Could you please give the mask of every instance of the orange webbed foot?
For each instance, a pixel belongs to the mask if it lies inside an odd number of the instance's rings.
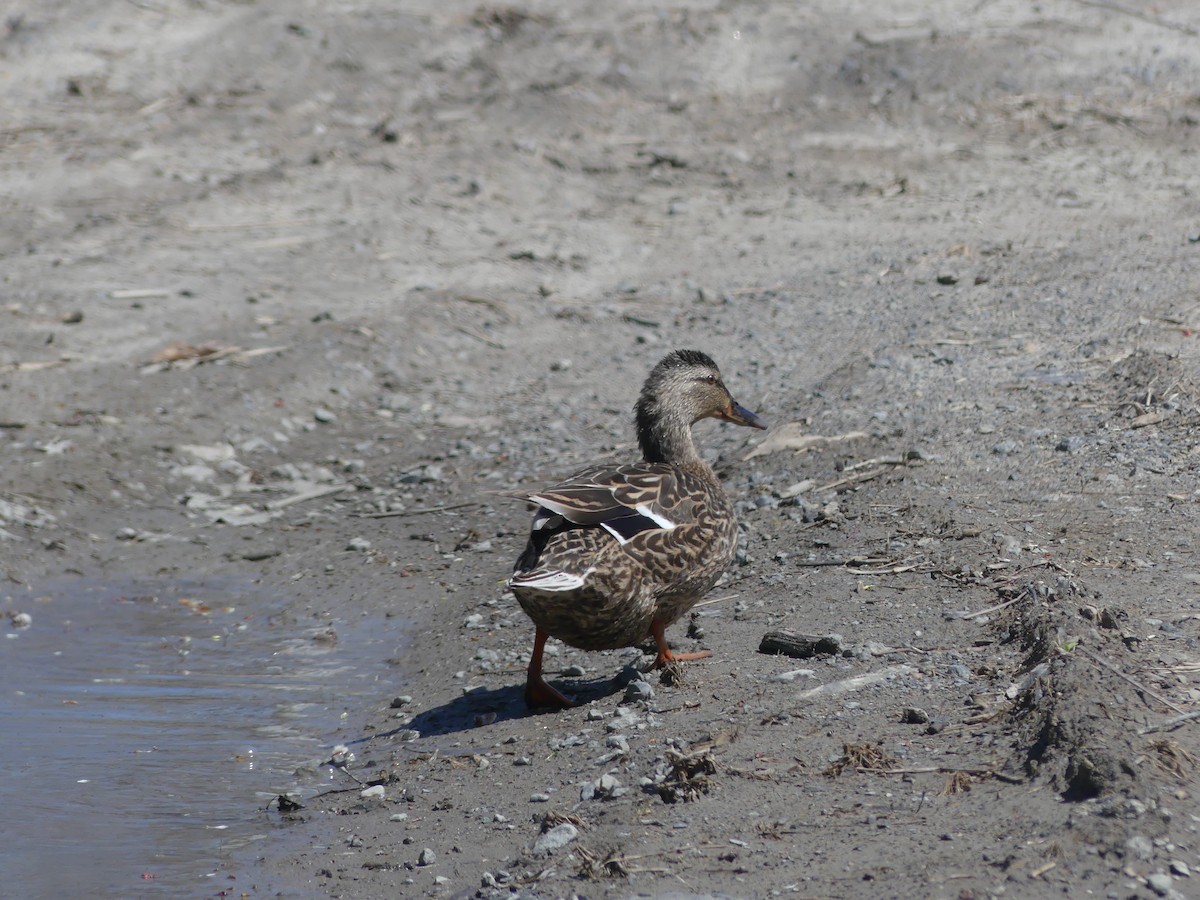
[[[660,669],[675,662],[690,661],[712,657],[712,652],[707,650],[687,653],[676,654],[672,652],[665,638],[665,624],[656,618],[651,624],[651,633],[654,638],[659,651],[651,668]]]
[[[549,636],[547,632],[540,627],[536,629],[534,646],[527,674],[527,681],[524,693],[526,705],[530,708],[548,707],[560,709],[573,708],[579,704],[547,683],[542,674],[543,657],[545,644]]]
[[[677,662],[692,661],[702,659],[711,658],[713,654],[708,650],[685,653],[674,653],[667,648],[666,651],[660,650],[651,668],[656,669],[661,669],[669,665]]]
[[[530,677],[527,681],[524,694],[526,705],[531,709],[548,707],[560,709],[574,708],[580,704],[550,685],[541,677],[534,678]]]

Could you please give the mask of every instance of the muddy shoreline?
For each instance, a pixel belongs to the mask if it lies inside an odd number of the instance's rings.
[[[287,598],[284,618],[330,645],[354,622],[395,630],[394,654],[344,660],[380,681],[376,703],[355,707],[315,758],[344,742],[354,754],[340,788],[275,818],[253,858],[230,860],[224,890],[255,896],[718,896],[885,897],[1191,896],[1200,854],[1194,831],[1197,673],[1200,263],[1195,205],[1199,23],[1186,3],[1160,3],[1144,17],[1095,3],[874,4],[606,6],[565,15],[555,4],[163,2],[65,3],[17,5],[0,32],[8,115],[0,134],[4,300],[0,313],[0,571],[21,590],[50,578],[239,576]],[[695,436],[735,499],[743,526],[738,564],[671,639],[714,656],[686,666],[683,683],[625,693],[639,652],[587,654],[551,645],[550,680],[589,701],[576,711],[528,716],[520,697],[533,629],[502,585],[528,529],[527,511],[502,492],[545,485],[586,464],[633,456],[632,403],[650,365],[677,346],[709,352],[740,402],[773,422],[768,435],[702,422]],[[758,652],[763,635],[784,630],[837,640],[807,659]]]

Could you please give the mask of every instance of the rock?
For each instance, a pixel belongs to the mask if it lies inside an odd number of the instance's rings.
[[[811,678],[816,676],[815,670],[811,669],[797,669],[775,674],[770,677],[770,681],[777,683],[793,683],[802,678]]]
[[[927,712],[921,708],[913,707],[908,707],[901,711],[901,722],[905,724],[925,724],[929,722],[930,718]]]
[[[595,799],[600,800],[610,800],[615,799],[625,794],[627,790],[616,777],[610,774],[605,774],[595,781],[584,785],[581,790],[581,800]]]
[[[555,826],[539,836],[532,847],[535,854],[549,854],[565,846],[578,838],[578,829],[572,824],[565,822]]]
[[[360,793],[360,798],[364,800],[375,801],[381,802],[385,800],[385,788],[381,785],[376,785],[363,789]]]
[[[630,709],[622,706],[618,708],[616,717],[609,721],[605,727],[607,732],[612,733],[618,733],[635,728],[642,719]]]
[[[527,766],[531,765],[531,759],[528,757],[522,756],[515,759],[514,758],[513,765],[518,766]]]
[[[581,677],[586,674],[586,670],[581,665],[570,665],[561,670],[560,676],[565,677]]]
[[[389,816],[389,821],[394,822],[400,822],[405,821],[409,818],[407,813],[397,813]]]
[[[1162,872],[1156,872],[1147,877],[1148,886],[1160,896],[1166,896],[1172,891],[1174,880],[1170,875]]]
[[[626,686],[625,695],[625,700],[632,702],[647,702],[654,698],[654,690],[651,684],[644,680],[639,679],[631,682]]]
[[[966,666],[960,663],[955,663],[948,667],[949,672],[955,679],[958,684],[969,683],[972,677],[970,669]]]
[[[336,421],[336,415],[332,412],[324,408],[316,408],[313,413],[313,417],[317,422],[324,423],[331,423]]]
[[[371,542],[361,537],[355,537],[350,539],[345,548],[348,551],[361,552],[365,552],[371,549]]]
[[[1190,868],[1186,863],[1180,860],[1171,860],[1169,866],[1172,873],[1178,876],[1185,877],[1190,877]]]
[[[405,707],[413,702],[412,696],[406,695],[402,695],[394,698],[391,702],[390,707],[394,709]]]
[[[1153,846],[1149,838],[1143,835],[1133,835],[1125,841],[1125,848],[1128,853],[1137,859],[1144,861],[1151,859],[1154,854]]]
[[[199,463],[189,465],[171,467],[170,474],[174,477],[186,478],[199,483],[203,483],[210,482],[216,479],[217,475],[216,471],[212,467]]]
[[[535,793],[530,795],[529,802],[534,803],[543,803],[547,802],[551,799],[549,794],[543,793]]]
[[[418,865],[423,866],[430,866],[436,864],[437,860],[437,856],[433,850],[429,848],[424,848],[421,852],[418,859]]]

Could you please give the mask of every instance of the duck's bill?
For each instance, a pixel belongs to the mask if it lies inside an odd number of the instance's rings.
[[[763,429],[768,429],[768,423],[754,413],[734,402],[730,408],[718,416],[721,420],[738,425]]]

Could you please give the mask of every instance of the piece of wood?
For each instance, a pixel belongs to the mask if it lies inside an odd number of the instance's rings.
[[[841,649],[840,643],[834,636],[808,635],[790,631],[772,631],[763,635],[758,650],[761,654],[784,655],[795,658],[803,659],[837,654]]]

